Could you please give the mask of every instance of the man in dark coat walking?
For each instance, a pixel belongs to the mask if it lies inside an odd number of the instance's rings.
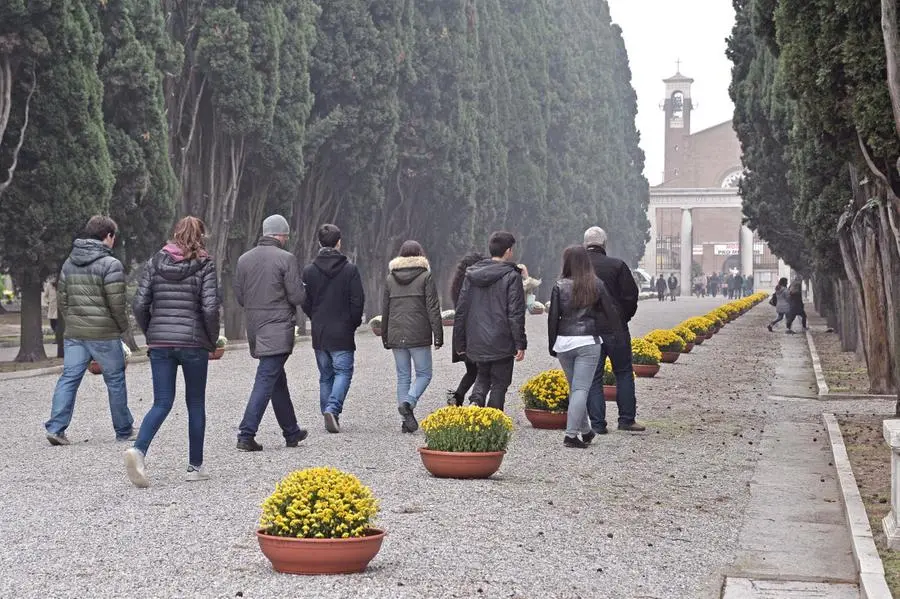
[[[660,274],[655,284],[657,293],[658,301],[665,301],[667,293],[667,286],[662,274]]]
[[[622,335],[604,335],[602,341],[602,352],[588,396],[588,410],[592,430],[599,435],[608,433],[606,417],[606,404],[603,392],[603,380],[605,360],[609,356],[616,377],[618,416],[618,429],[641,432],[646,428],[636,422],[636,399],[632,360],[631,339],[628,324],[635,314],[638,306],[639,291],[629,267],[622,260],[606,255],[607,234],[601,227],[591,227],[584,233],[584,244],[598,278],[603,282],[613,299],[621,322]]]
[[[270,398],[275,415],[288,447],[296,447],[308,434],[306,430],[299,428],[290,396],[284,367],[293,350],[296,324],[296,312],[305,298],[296,257],[284,249],[289,236],[289,226],[285,217],[275,214],[263,220],[263,234],[256,247],[243,254],[238,260],[233,286],[237,301],[245,310],[250,355],[259,360],[254,385],[239,428],[237,448],[243,451],[260,451],[264,448],[254,439]]]
[[[527,347],[525,327],[525,294],[520,270],[512,261],[515,239],[512,234],[503,231],[492,233],[489,243],[490,259],[478,262],[468,269],[461,289],[455,317],[453,348],[477,364],[478,373],[470,399],[472,404],[484,406],[486,400],[489,407],[503,410],[507,390],[512,381],[514,361],[523,361]]]
[[[324,224],[318,229],[319,255],[303,270],[303,279],[306,289],[306,298],[303,304],[303,310],[312,322],[312,343],[320,375],[320,407],[326,430],[331,433],[340,433],[340,417],[354,372],[355,344],[355,333],[362,321],[365,299],[360,273],[341,251],[341,230],[333,224]]]

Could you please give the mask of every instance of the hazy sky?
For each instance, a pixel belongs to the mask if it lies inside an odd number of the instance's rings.
[[[695,106],[692,116],[692,133],[733,118],[733,106],[728,95],[731,65],[724,53],[734,20],[734,12],[731,0],[689,0],[678,2],[670,0],[608,0],[613,20],[622,27],[632,73],[632,84],[638,95],[637,126],[641,134],[641,146],[646,155],[645,174],[652,186],[662,181],[664,145],[664,116],[659,106],[664,98],[663,80],[676,72],[676,60],[681,58],[681,73],[694,79],[691,95]]]

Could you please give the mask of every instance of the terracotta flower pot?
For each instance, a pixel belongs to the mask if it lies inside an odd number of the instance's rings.
[[[692,342],[690,343],[686,343],[685,345],[685,349],[681,352],[686,354],[691,352],[695,345],[695,344],[696,343]]]
[[[433,476],[440,478],[473,479],[488,478],[499,469],[506,451],[488,452],[449,452],[430,450],[422,446],[418,451],[425,467]]]
[[[277,572],[292,574],[346,574],[363,572],[380,549],[386,531],[372,528],[367,536],[342,539],[311,539],[273,536],[257,529],[257,538],[262,552],[270,561]]]
[[[695,345],[702,345],[704,341],[708,338],[706,334],[702,334],[698,333],[696,335]]]
[[[443,326],[447,326],[450,327],[454,326],[454,319],[443,319],[442,322]]]
[[[652,378],[659,372],[660,368],[659,364],[652,365],[648,364],[633,364],[633,371],[637,377],[648,378]]]
[[[382,331],[381,328],[372,327],[372,330],[373,334],[380,337],[382,335]]]
[[[524,411],[527,418],[534,428],[539,429],[563,430],[566,428],[567,416],[567,412],[553,412],[545,410],[533,409],[526,408]]]
[[[662,352],[661,362],[666,363],[673,363],[677,361],[681,354],[680,352]]]
[[[604,395],[604,399],[607,401],[615,402],[617,398],[617,389],[616,385],[604,385],[603,388]]]
[[[217,347],[214,351],[209,353],[209,360],[218,360],[222,358],[225,352],[225,347]]]

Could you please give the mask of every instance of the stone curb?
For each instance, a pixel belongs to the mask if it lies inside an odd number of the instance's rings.
[[[55,366],[37,369],[19,371],[4,373],[0,373],[0,381],[16,380],[61,373],[63,369],[62,365]],[[249,346],[247,342],[237,342],[228,344],[226,351],[245,349]],[[133,357],[129,359],[129,363],[136,364],[146,362],[150,359],[145,355]]]
[[[850,463],[840,429],[834,414],[823,412],[823,420],[828,432],[835,465],[841,490],[842,503],[851,534],[852,548],[859,576],[860,594],[861,599],[893,599],[885,579],[883,564],[875,544],[869,521]]]
[[[818,396],[821,398],[828,395],[830,391],[821,365],[821,361],[814,342],[811,332],[807,331],[806,336],[808,343],[813,368],[818,388]]]

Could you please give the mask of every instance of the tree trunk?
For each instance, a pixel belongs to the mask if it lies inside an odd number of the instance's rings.
[[[16,362],[34,362],[46,360],[46,354],[43,343],[43,331],[42,322],[43,312],[41,304],[42,284],[41,278],[29,272],[24,272],[19,281],[22,300],[21,304],[20,349],[15,359]]]

